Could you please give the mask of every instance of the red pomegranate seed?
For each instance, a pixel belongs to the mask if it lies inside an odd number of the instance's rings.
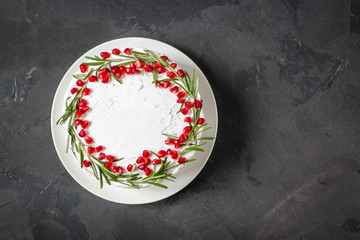
[[[106,155],[102,152],[100,153],[98,158],[100,159],[98,160],[102,160],[106,158]]]
[[[114,163],[111,161],[107,161],[109,162],[105,162],[104,165],[106,168],[111,169],[113,167]]]
[[[85,107],[87,105],[87,101],[84,99],[82,99],[80,100],[78,105],[80,106],[78,107]]]
[[[182,91],[178,93],[177,96],[178,98],[182,98],[186,96],[186,93],[183,91]]]
[[[205,121],[205,119],[203,118],[199,118],[197,122],[198,125],[202,125]]]
[[[171,84],[171,82],[169,81],[164,81],[163,83],[163,87],[166,88],[168,88]]]
[[[186,99],[180,98],[177,100],[177,103],[183,103],[185,100]]]
[[[193,122],[192,121],[191,117],[185,117],[184,120],[184,122],[189,123]]]
[[[83,113],[81,109],[77,109],[76,112],[76,118],[80,118],[81,117]]]
[[[175,87],[170,88],[170,92],[174,93],[178,92],[179,89],[178,86],[173,86]]]
[[[101,52],[100,54],[101,58],[106,59],[110,57],[110,53],[106,52]]]
[[[152,67],[154,68],[152,69],[156,69],[155,70],[161,67],[162,67],[161,63],[157,62],[155,62]]]
[[[82,113],[84,113],[86,112],[90,109],[88,108],[90,107],[86,106],[82,108],[81,107]]]
[[[168,155],[172,155],[173,153],[174,152],[170,149],[166,149],[168,150],[166,151]]]
[[[89,78],[89,82],[95,82],[97,79],[95,75],[91,75]]]
[[[196,100],[195,103],[195,107],[198,108],[202,108],[202,102],[198,100]]]
[[[186,137],[184,133],[179,136],[179,140],[178,140],[181,144],[185,142],[186,141]]]
[[[118,71],[120,72],[117,72],[114,74],[116,78],[120,78],[122,76],[122,72]]]
[[[101,69],[100,69],[98,73],[100,74],[98,75],[104,75],[109,73],[109,69],[107,68],[103,68]]]
[[[174,145],[175,149],[179,149],[181,147],[181,143],[178,141],[176,141]]]
[[[166,68],[162,67],[161,67],[156,70],[159,74],[165,73],[166,72]]]
[[[85,87],[82,92],[83,95],[89,95],[91,90],[90,89]]]
[[[169,145],[174,144],[174,139],[166,139],[165,142],[166,145]]]
[[[159,159],[154,159],[152,162],[153,165],[157,164],[155,165],[159,165],[163,162]]]
[[[87,167],[91,166],[91,162],[87,160],[83,160],[82,164],[86,167]]]
[[[184,126],[183,133],[188,134],[190,133],[192,129],[191,126],[186,126],[185,128]]]
[[[160,150],[158,153],[158,155],[161,159],[162,158],[166,156],[166,152],[164,150]]]
[[[185,102],[185,107],[190,108],[194,106],[194,103],[190,102]]]
[[[178,163],[181,164],[185,163],[186,162],[186,158],[185,157],[181,157],[178,159]]]
[[[177,66],[177,64],[176,63],[172,63],[169,65],[173,68],[176,68]]]
[[[185,115],[189,113],[189,109],[187,108],[183,108],[182,110],[181,108],[181,112],[184,116]]]
[[[114,74],[117,72],[121,71],[120,70],[119,66],[112,66],[111,68],[111,72]]]
[[[125,54],[130,55],[131,55],[131,50],[128,48],[127,47],[124,51]]]
[[[173,72],[169,71],[166,73],[166,76],[172,79],[174,79],[176,76]]]
[[[143,170],[145,169],[146,165],[144,164],[140,164],[139,166],[138,164],[138,169]]]
[[[161,56],[162,59],[166,61],[168,60],[168,57],[166,56]]]
[[[123,168],[120,166],[114,166],[112,170],[114,173],[118,173],[122,174],[123,172]]]
[[[106,156],[107,160],[111,161],[115,161],[117,159],[115,157],[111,155],[108,155]]]
[[[90,146],[87,148],[87,152],[90,154],[94,153],[95,152],[95,148]]]
[[[162,82],[158,81],[157,80],[156,85],[157,87],[162,88],[164,86]]]
[[[130,163],[127,167],[127,169],[130,173],[131,172],[134,166],[131,164]]]
[[[90,122],[86,120],[81,123],[81,127],[84,129],[88,127],[89,123]]]
[[[115,48],[115,49],[112,50],[112,53],[118,55],[122,52],[120,50]]]
[[[87,144],[91,144],[93,141],[93,139],[91,137],[87,136],[85,136],[84,139]]]
[[[126,67],[125,66],[121,66],[119,67],[120,71],[120,72],[125,73],[126,69]]]
[[[71,94],[74,94],[78,92],[78,88],[72,88],[71,90]]]
[[[86,132],[83,128],[79,133],[78,135],[81,137],[85,137],[86,136]]]
[[[138,69],[133,69],[133,73],[136,74],[140,74],[142,72]]]
[[[142,156],[146,158],[150,156],[150,152],[148,150],[144,150]]]
[[[177,69],[177,73],[180,77],[184,77],[185,75],[184,71],[180,69],[178,71]]]
[[[145,65],[144,69],[146,70],[144,71],[151,72],[152,72],[153,69],[151,65]]]
[[[173,159],[177,159],[178,157],[178,151],[174,150],[172,153],[171,158]]]
[[[77,126],[81,124],[82,122],[82,120],[78,119],[76,119],[75,122],[75,126]]]
[[[104,149],[103,146],[100,145],[95,148],[95,152],[99,152],[103,150]]]
[[[149,176],[152,172],[152,170],[151,169],[146,167],[144,170],[146,176]]]
[[[88,70],[88,65],[82,64],[80,66],[80,70],[83,74],[84,73]]]
[[[102,83],[106,83],[109,82],[110,76],[110,74],[105,74],[103,75],[99,75],[99,79],[100,79]]]
[[[136,163],[139,164],[143,163],[145,159],[143,159],[145,158],[141,156],[137,158]]]
[[[132,69],[130,68],[126,68],[125,73],[128,74],[132,74]]]
[[[143,64],[142,60],[138,59],[137,61],[136,59],[135,66],[138,68],[143,68],[144,66],[144,62]]]
[[[136,66],[134,62],[131,62],[129,65],[129,66],[131,69],[135,69],[136,67]]]
[[[151,159],[147,158],[144,159],[144,164],[147,165],[149,165],[151,163]]]
[[[85,83],[81,80],[78,80],[76,83],[77,86],[82,87],[84,84]]]

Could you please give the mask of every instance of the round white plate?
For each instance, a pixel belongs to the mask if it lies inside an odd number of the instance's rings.
[[[162,182],[169,187],[166,189],[153,186],[140,189],[140,190],[109,185],[105,183],[101,190],[98,180],[87,172],[84,168],[80,168],[80,164],[71,151],[66,153],[67,132],[66,125],[56,125],[56,121],[62,116],[67,92],[73,79],[72,75],[78,71],[78,68],[81,63],[88,61],[84,56],[91,56],[98,55],[103,51],[110,51],[114,48],[138,47],[152,50],[166,55],[177,63],[189,72],[195,71],[196,76],[200,78],[199,91],[204,102],[203,110],[206,121],[212,128],[206,131],[206,136],[212,136],[216,137],[218,125],[218,117],[216,103],[212,90],[205,76],[194,62],[187,56],[177,49],[169,45],[159,41],[151,39],[134,37],[113,40],[99,45],[82,55],[69,69],[65,74],[58,87],[53,102],[51,116],[51,127],[54,144],[59,157],[62,163],[71,176],[83,187],[92,193],[104,199],[118,203],[129,204],[143,204],[158,201],[168,197],[178,192],[190,183],[199,173],[206,163],[212,151],[216,138],[203,146],[204,152],[197,152],[194,156],[197,160],[186,165],[176,176],[175,182],[167,181]]]

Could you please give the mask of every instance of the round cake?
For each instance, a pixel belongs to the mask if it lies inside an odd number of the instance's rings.
[[[197,159],[192,158],[196,151],[203,151],[201,146],[214,138],[201,136],[208,128],[201,109],[203,105],[199,91],[199,79],[193,74],[188,73],[165,55],[141,48],[131,48],[119,49],[115,48],[99,53],[99,56],[87,56],[88,61],[83,63],[79,67],[79,72],[74,73],[74,83],[70,87],[68,96],[64,105],[64,113],[57,123],[62,124],[68,124],[68,145],[66,151],[70,149],[74,152],[81,165],[99,180],[101,188],[104,181],[109,184],[137,188],[151,185],[166,188],[165,180],[175,181],[175,176],[184,165]]]

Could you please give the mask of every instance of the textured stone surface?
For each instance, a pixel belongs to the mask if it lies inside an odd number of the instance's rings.
[[[260,1],[173,1],[166,4],[155,1],[3,1],[0,10],[0,43],[2,55],[0,63],[0,239],[255,239],[360,239],[360,70],[359,66],[360,42],[360,1],[310,1],[288,0]],[[105,201],[86,191],[71,178],[60,162],[53,146],[50,130],[50,115],[52,99],[60,80],[70,65],[87,50],[105,41],[128,36],[148,37],[166,42],[178,48],[191,57],[204,72],[213,88],[217,100],[219,113],[219,130],[217,143],[209,162],[200,174],[190,185],[174,196],[153,204],[134,206],[121,205]]]

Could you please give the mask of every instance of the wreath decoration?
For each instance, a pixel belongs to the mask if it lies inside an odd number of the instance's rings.
[[[109,184],[116,182],[139,190],[144,183],[164,188],[168,187],[161,183],[165,180],[172,181],[176,178],[170,170],[179,166],[197,160],[193,159],[185,159],[184,154],[194,151],[205,151],[200,147],[215,137],[199,137],[199,134],[211,128],[207,126],[204,118],[200,117],[203,101],[198,97],[199,83],[199,78],[195,78],[195,69],[191,77],[185,70],[178,68],[176,63],[172,61],[166,56],[162,56],[150,50],[144,50],[144,52],[135,51],[129,48],[124,49],[123,52],[116,48],[109,52],[101,52],[100,56],[86,57],[90,61],[82,63],[79,67],[82,74],[73,75],[76,81],[76,86],[71,89],[71,96],[66,99],[65,106],[65,112],[59,119],[56,124],[67,124],[68,135],[66,149],[67,153],[70,145],[73,152],[77,152],[80,159],[81,167],[91,168],[94,175],[99,181],[102,189],[104,180]],[[86,113],[90,109],[87,102],[83,97],[89,95],[92,91],[86,86],[100,81],[106,85],[112,78],[122,85],[121,77],[125,74],[152,74],[154,87],[168,89],[178,97],[177,103],[180,105],[178,113],[184,114],[184,122],[188,123],[179,137],[163,133],[167,138],[164,143],[174,149],[161,150],[157,152],[150,150],[144,150],[134,163],[127,166],[117,166],[116,162],[120,162],[123,158],[118,159],[111,155],[105,155],[103,145],[94,146],[93,141],[86,129],[90,123],[85,119]],[[145,176],[141,176],[139,171],[144,171]],[[159,79],[164,73],[167,78]]]

